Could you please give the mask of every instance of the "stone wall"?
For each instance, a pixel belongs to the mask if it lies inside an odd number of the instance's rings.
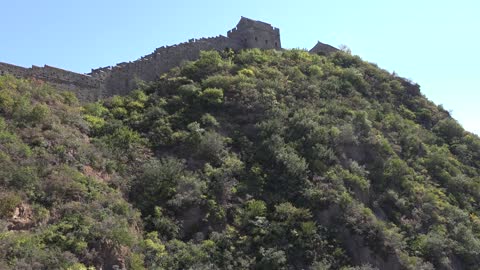
[[[64,70],[46,65],[42,67],[32,66],[32,68],[25,68],[0,62],[0,74],[9,73],[19,77],[32,77],[49,82],[62,89],[75,92],[81,101],[92,101],[103,97],[126,94],[137,87],[137,80],[148,81],[156,80],[162,74],[174,67],[179,66],[182,62],[195,60],[199,57],[200,51],[211,50],[217,50],[221,51],[227,48],[238,50],[248,48],[277,49],[281,48],[279,29],[273,27],[269,24],[242,17],[240,21],[235,28],[228,32],[228,36],[220,36],[209,38],[192,39],[180,44],[158,48],[152,53],[132,62],[120,63],[112,67],[106,67],[92,70],[90,74],[81,74]]]
[[[200,51],[211,50],[217,50],[221,51],[227,48],[237,50],[249,48],[272,49],[281,49],[280,30],[267,23],[242,17],[236,27],[227,33],[227,37],[222,35],[211,38],[192,39],[186,42],[171,46],[165,46],[158,48],[152,53],[132,62],[126,62],[103,68],[94,69],[88,74],[81,74],[45,65],[44,67],[32,66],[32,68],[26,68],[0,62],[0,75],[8,73],[18,77],[32,77],[46,81],[61,89],[75,92],[81,101],[94,101],[98,99],[115,95],[124,95],[136,88],[137,80],[148,81],[154,81],[162,74],[186,61],[193,61],[199,57]],[[320,43],[311,51],[315,53],[327,51],[336,49],[328,45]]]
[[[87,75],[73,72],[45,65],[44,67],[32,66],[31,68],[27,68],[5,63],[0,62],[0,75],[9,74],[19,78],[33,78],[45,81],[62,90],[75,92],[80,100],[85,101],[95,100],[101,97],[101,90],[103,87],[103,80]]]
[[[28,74],[28,69],[23,67],[18,66],[6,63],[0,62],[0,75],[10,74],[16,77],[26,77]]]
[[[32,76],[36,78],[54,82],[61,83],[71,84],[88,88],[97,88],[101,86],[101,81],[88,75],[77,73],[46,65],[43,67],[33,66],[30,70]]]
[[[113,67],[99,69],[93,70],[89,75],[104,81],[105,86],[103,96],[121,95],[127,93],[136,87],[137,80],[148,81],[152,81],[158,79],[160,75],[166,72],[172,68],[181,65],[182,62],[195,60],[199,57],[200,51],[209,50],[222,50],[229,48],[236,50],[243,48],[235,41],[224,36],[219,36],[212,38],[191,39],[187,42],[175,45],[158,48],[154,52],[135,61],[120,63]]]
[[[200,51],[209,50],[217,50],[221,51],[227,48],[238,50],[248,48],[277,49],[281,48],[279,29],[273,27],[269,24],[242,17],[240,21],[235,28],[229,31],[227,37],[221,35],[216,37],[210,38],[192,39],[186,42],[175,45],[158,48],[152,53],[132,62],[126,62],[118,64],[114,67],[110,67],[93,70],[90,75],[106,82],[102,96],[121,95],[125,94],[135,88],[137,80],[148,81],[152,81],[157,79],[161,74],[166,72],[172,68],[182,64],[182,62],[195,60],[199,57]]]

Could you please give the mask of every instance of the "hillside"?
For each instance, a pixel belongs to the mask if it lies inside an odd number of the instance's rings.
[[[349,270],[388,269],[476,269],[480,263],[480,139],[462,128],[442,107],[434,104],[421,94],[419,86],[344,52],[336,52],[327,56],[309,54],[303,50],[265,51],[251,49],[238,52],[202,52],[199,60],[175,68],[155,82],[145,84],[127,96],[118,96],[81,106],[72,94],[59,91],[38,80],[19,80],[9,76],[0,76],[0,266],[9,269],[86,269],[90,267],[109,269],[337,269]]]

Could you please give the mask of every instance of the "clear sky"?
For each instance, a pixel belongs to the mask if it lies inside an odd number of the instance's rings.
[[[82,73],[89,72],[91,68],[108,66],[125,61],[132,61],[164,45],[172,45],[193,38],[208,37],[223,34],[235,26],[241,16],[264,21],[280,28],[283,48],[312,48],[318,40],[335,46],[347,45],[354,54],[420,84],[422,92],[431,100],[444,106],[467,130],[480,134],[480,78],[480,1],[476,0],[381,0],[358,0],[328,1],[318,0],[276,1],[244,0],[240,1],[158,0],[70,0],[0,0],[0,61],[27,67],[46,64]]]

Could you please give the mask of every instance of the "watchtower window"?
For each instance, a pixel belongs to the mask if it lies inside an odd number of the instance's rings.
[[[259,38],[255,37],[255,41],[258,41],[258,39]]]
[[[268,44],[268,40],[265,40],[265,44]]]
[[[278,47],[278,43],[276,41],[275,43],[275,47]]]

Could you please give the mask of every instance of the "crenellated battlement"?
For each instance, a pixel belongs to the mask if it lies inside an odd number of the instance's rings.
[[[200,56],[200,51],[211,50],[222,51],[226,49],[240,50],[249,48],[272,49],[281,49],[280,30],[267,23],[242,17],[236,27],[227,32],[227,36],[220,35],[215,37],[205,38],[193,38],[185,42],[169,46],[163,46],[156,49],[151,54],[141,57],[135,61],[118,63],[114,66],[103,67],[92,69],[90,73],[86,74],[77,73],[46,65],[42,67],[34,66],[27,68],[0,62],[0,75],[9,73],[17,77],[31,77],[43,80],[53,84],[61,89],[75,92],[81,101],[93,101],[103,97],[126,94],[137,87],[138,80],[153,81],[159,78],[162,74],[186,61],[196,60]]]
[[[151,81],[158,79],[160,75],[166,72],[172,68],[178,66],[185,61],[191,61],[195,60],[199,57],[200,51],[209,50],[217,50],[221,51],[227,48],[238,50],[244,48],[235,41],[225,36],[220,36],[209,38],[191,39],[187,42],[182,43],[170,46],[165,46],[158,48],[152,53],[142,57],[135,61],[120,63],[112,67],[94,69],[89,75],[93,77],[98,78],[104,81],[103,96],[109,96],[117,94],[125,94],[135,88],[138,80]]]
[[[34,78],[48,82],[61,89],[77,92],[76,93],[80,100],[93,100],[99,98],[99,90],[103,85],[103,80],[99,78],[84,74],[77,73],[54,67],[46,65],[42,67],[33,65],[31,68],[27,68],[6,63],[0,62],[0,75],[9,74],[19,78]]]

